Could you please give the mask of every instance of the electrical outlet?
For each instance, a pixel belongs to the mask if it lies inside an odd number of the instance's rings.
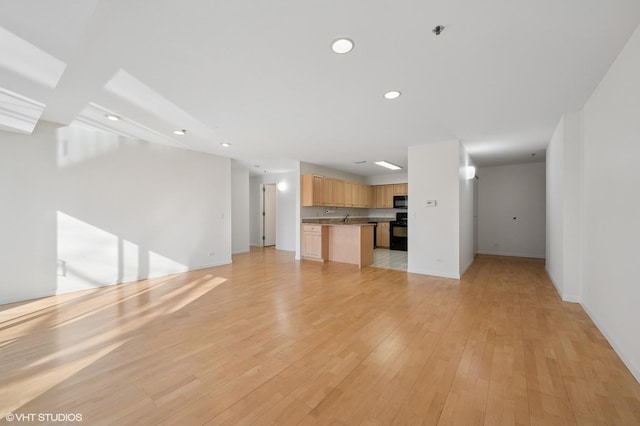
[[[209,257],[211,257],[215,255],[215,252],[213,251],[209,251],[208,254]]]
[[[57,260],[57,276],[65,277],[66,275],[66,262],[62,260]]]
[[[442,263],[443,261],[443,259],[441,258],[437,258],[434,260],[438,263]]]

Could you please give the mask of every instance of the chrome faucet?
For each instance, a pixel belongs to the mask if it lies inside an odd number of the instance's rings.
[[[347,214],[343,220],[345,224],[346,222],[347,224],[348,220],[349,214]]]

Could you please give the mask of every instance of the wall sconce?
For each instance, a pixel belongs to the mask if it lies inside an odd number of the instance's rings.
[[[466,179],[469,180],[474,178],[476,173],[476,168],[473,166],[467,166],[466,169]]]
[[[286,191],[288,187],[288,186],[287,182],[283,181],[279,182],[278,182],[276,186],[279,191]]]

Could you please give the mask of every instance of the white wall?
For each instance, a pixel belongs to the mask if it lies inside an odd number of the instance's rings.
[[[503,166],[478,168],[479,181],[478,188],[479,243],[478,252],[482,254],[489,254],[541,258],[545,258],[546,187],[546,172],[544,162]]]
[[[0,131],[0,197],[3,206],[0,210],[0,271],[0,303],[22,300],[227,263],[231,262],[231,228],[230,159],[121,138],[105,133],[80,128],[62,127],[41,121],[32,135],[21,135]]]
[[[574,302],[580,301],[581,247],[582,219],[581,209],[582,192],[582,113],[566,113],[562,118],[547,148],[546,174],[547,178],[547,191],[546,270],[563,300]]]
[[[231,220],[232,226],[232,254],[245,253],[249,251],[250,239],[249,190],[249,170],[239,162],[232,160],[231,166],[231,176],[232,216]]]
[[[250,201],[249,205],[250,213],[250,239],[251,245],[257,246],[261,246],[260,224],[261,218],[261,188],[264,183],[284,183],[287,188],[276,191],[276,249],[281,250],[296,251],[298,233],[297,229],[300,225],[299,212],[299,183],[300,179],[297,171],[293,171],[288,173],[267,174],[250,177]]]
[[[638,277],[638,261],[640,234],[640,177],[638,170],[640,155],[640,27],[631,38],[585,106],[584,110],[583,217],[583,286],[580,301],[640,382],[640,340],[637,335],[640,322],[640,281]]]
[[[546,149],[546,249],[545,267],[560,296],[564,294],[564,268],[563,264],[564,246],[563,228],[564,224],[564,139],[564,118],[558,125]]]
[[[408,272],[455,278],[460,278],[460,204],[460,143],[455,140],[410,147],[408,153],[409,214],[408,263]],[[437,207],[427,207],[427,200],[437,200]]]
[[[366,184],[371,185],[380,185],[400,183],[408,183],[408,174],[405,172],[395,172],[379,175],[371,176],[367,176],[365,179]]]
[[[470,157],[464,148],[460,145],[459,156],[459,234],[459,255],[460,275],[462,276],[466,270],[470,267],[473,262],[475,253],[474,240],[474,204],[475,199],[474,188],[474,184],[475,178],[469,179],[466,176],[468,167],[473,167],[474,165]]]
[[[329,168],[314,164],[305,162],[300,162],[300,175],[309,174],[311,173],[323,176],[333,177],[333,178],[345,180],[353,182],[365,184],[366,182],[365,177],[358,175],[341,171],[335,169]]]

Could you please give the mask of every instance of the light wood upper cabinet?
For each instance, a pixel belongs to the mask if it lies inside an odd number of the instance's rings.
[[[351,182],[345,181],[344,184],[344,188],[345,198],[344,203],[345,207],[353,207],[354,205],[354,196],[355,192],[354,189],[354,185],[358,185]]]
[[[368,185],[312,174],[302,175],[301,196],[302,206],[352,207],[361,208],[393,208],[393,195],[408,195],[408,183],[380,185]]]
[[[318,175],[308,174],[302,176],[301,183],[301,192],[302,190],[301,198],[302,206],[320,206],[324,205],[324,177]]]
[[[345,207],[345,182],[341,180],[337,179],[330,179],[332,187],[332,201],[331,206],[338,207]]]
[[[400,184],[394,184],[393,187],[393,195],[408,195],[408,184],[406,183],[402,183]]]
[[[331,178],[325,177],[323,179],[324,184],[323,185],[323,201],[322,205],[326,206],[330,206],[333,200],[333,186],[331,180]]]
[[[394,185],[376,185],[376,199],[375,208],[392,208],[393,206]]]
[[[368,199],[368,194],[370,186],[359,183],[358,185],[357,183],[358,188],[357,193],[356,207],[368,207],[367,203]]]

